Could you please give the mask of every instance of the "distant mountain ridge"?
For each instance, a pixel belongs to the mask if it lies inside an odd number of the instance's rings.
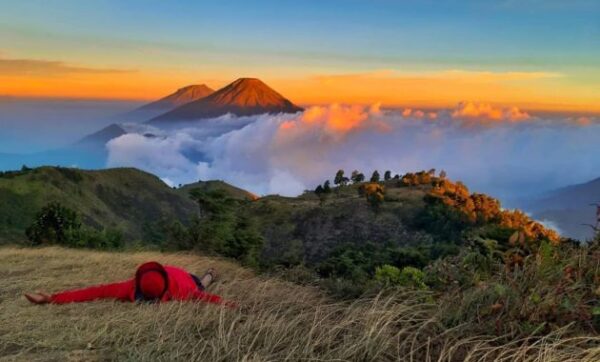
[[[183,87],[172,93],[164,97],[150,103],[144,105],[134,110],[129,112],[122,117],[122,121],[129,121],[136,122],[145,121],[170,111],[178,107],[205,97],[213,93],[213,89],[204,84],[200,84],[196,85],[190,85]]]
[[[593,233],[591,228],[581,224],[595,224],[595,207],[589,204],[600,203],[600,177],[591,181],[565,187],[548,192],[542,197],[536,200],[530,201],[521,207],[531,213],[537,219],[551,222],[557,226],[564,235],[583,240],[593,237]]]
[[[255,78],[241,78],[204,98],[191,102],[150,120],[148,123],[155,124],[163,124],[175,121],[182,121],[218,117],[229,113],[239,116],[247,116],[261,114],[290,113],[295,113],[303,110],[303,108],[297,106],[260,80]]]
[[[75,143],[74,146],[85,146],[83,147],[92,146],[100,146],[104,147],[105,144],[111,140],[127,133],[120,125],[112,124],[94,133],[88,135],[84,137]]]
[[[192,85],[186,86],[167,96],[138,108],[138,110],[153,110],[168,111],[178,107],[205,97],[213,93],[215,91],[203,83],[199,85]]]

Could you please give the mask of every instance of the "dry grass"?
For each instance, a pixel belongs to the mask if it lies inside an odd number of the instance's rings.
[[[149,252],[111,253],[53,248],[33,249],[1,248],[0,256],[0,360],[116,360],[285,361],[370,361],[374,360],[441,361],[483,360],[496,361],[600,361],[600,336],[562,338],[558,333],[544,338],[500,343],[497,336],[461,336],[461,328],[445,330],[436,317],[439,308],[422,302],[422,296],[408,294],[357,301],[351,304],[335,302],[315,289],[293,285],[279,280],[262,278],[230,262],[186,254],[165,254]],[[170,303],[159,305],[139,305],[107,301],[83,304],[39,306],[31,305],[22,298],[22,292],[40,289],[51,291],[130,277],[136,265],[146,260],[157,260],[163,263],[178,265],[200,273],[210,266],[218,267],[221,277],[210,291],[241,302],[242,308],[234,311],[211,305],[188,303]]]

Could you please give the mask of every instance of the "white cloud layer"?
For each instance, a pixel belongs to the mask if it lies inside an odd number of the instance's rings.
[[[497,109],[488,105],[463,103],[453,110],[435,112],[418,110],[382,111],[378,104],[371,107],[335,105],[310,108],[296,115],[267,115],[237,118],[229,116],[188,125],[177,129],[161,130],[139,126],[129,128],[131,132],[106,144],[109,151],[108,166],[135,166],[158,175],[172,184],[188,183],[203,179],[221,179],[259,194],[295,195],[332,177],[339,168],[349,173],[356,168],[368,175],[375,169],[397,173],[434,168],[446,170],[451,178],[463,180],[473,189],[505,198],[536,192],[597,177],[600,169],[599,121],[593,117],[566,119],[539,119],[515,108]]]

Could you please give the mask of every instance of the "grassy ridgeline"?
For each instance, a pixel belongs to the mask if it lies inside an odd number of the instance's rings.
[[[80,213],[83,223],[91,227],[115,229],[121,231],[129,241],[144,238],[148,228],[162,219],[169,220],[186,220],[197,211],[197,206],[189,197],[172,189],[154,175],[133,168],[120,168],[92,171],[58,167],[41,167],[39,168],[7,172],[0,175],[0,239],[17,242],[23,239],[25,230],[33,221],[37,212],[51,202],[57,202]]]
[[[113,253],[67,249],[53,247],[34,249],[2,248],[0,252],[0,355],[11,360],[138,360],[258,361],[267,360],[392,360],[497,361],[596,361],[600,359],[600,336],[566,337],[557,332],[536,339],[504,341],[502,336],[473,335],[466,325],[446,330],[440,321],[444,311],[444,307],[427,302],[427,296],[416,292],[398,292],[391,295],[359,300],[350,303],[336,302],[315,289],[255,275],[251,272],[227,261],[188,254],[163,254],[151,252]],[[136,265],[149,259],[184,267],[199,273],[212,265],[220,270],[220,278],[210,291],[240,302],[241,308],[233,311],[210,305],[189,303],[171,303],[160,305],[137,305],[126,303],[102,302],[57,306],[31,306],[22,296],[22,292],[40,289],[51,291],[130,277]]]

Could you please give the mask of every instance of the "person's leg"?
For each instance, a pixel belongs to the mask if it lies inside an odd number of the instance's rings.
[[[213,268],[209,268],[200,280],[200,282],[204,288],[205,289],[216,279],[217,273],[216,275],[216,270]]]

